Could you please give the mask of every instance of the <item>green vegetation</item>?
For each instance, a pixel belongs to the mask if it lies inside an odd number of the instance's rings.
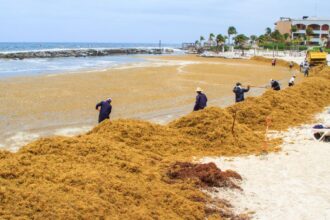
[[[237,45],[239,48],[240,49],[242,50],[242,54],[244,54],[244,50],[248,40],[249,40],[249,38],[243,34],[241,34],[237,35],[234,39],[235,45]]]
[[[297,50],[301,51],[309,49],[308,48],[308,47],[304,45],[296,45],[291,43],[287,43],[279,42],[281,43],[269,42],[265,42],[263,43],[259,43],[259,47],[261,47],[265,49],[273,50],[277,50],[281,51],[286,50]]]
[[[321,48],[324,52],[330,53],[330,48],[318,47],[314,47],[309,49],[311,51],[320,51]]]
[[[229,45],[230,43],[230,38],[232,35],[236,35],[237,33],[237,31],[235,27],[231,26],[228,28],[228,33]]]
[[[281,51],[286,50],[304,51],[310,48],[311,44],[310,42],[313,37],[314,33],[313,29],[309,27],[306,30],[306,35],[296,36],[292,39],[292,32],[296,32],[298,30],[298,26],[291,26],[291,33],[282,34],[277,30],[272,31],[270,27],[265,28],[265,33],[260,35],[261,36],[252,35],[249,37],[243,34],[238,32],[234,26],[229,26],[226,34],[218,34],[216,35],[212,33],[209,34],[208,43],[206,47],[203,47],[203,42],[205,39],[202,35],[199,40],[194,43],[199,47],[200,51],[207,50],[219,52],[220,51],[227,51],[232,44],[235,49],[241,49],[244,54],[244,50],[258,47],[264,49]],[[330,49],[322,49],[327,52],[330,53]],[[322,39],[324,45],[327,39]]]

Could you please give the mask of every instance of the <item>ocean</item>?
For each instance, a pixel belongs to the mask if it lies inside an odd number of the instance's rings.
[[[141,56],[133,55],[113,55],[111,56],[87,57],[76,57],[54,58],[36,58],[20,60],[10,59],[0,59],[0,78],[46,74],[63,73],[68,72],[85,71],[102,70],[127,63],[136,63],[144,61]],[[38,42],[28,43],[0,43],[0,53],[13,53],[18,52],[41,51],[53,51],[73,49],[102,49],[125,48],[158,48],[159,44],[147,43],[51,43]],[[180,44],[162,44],[162,48],[179,48]]]

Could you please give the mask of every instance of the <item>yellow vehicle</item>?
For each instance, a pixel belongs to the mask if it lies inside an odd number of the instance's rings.
[[[318,65],[323,65],[323,64],[327,65],[327,54],[326,52],[312,51],[308,51],[306,57],[307,60],[309,64],[313,66]]]

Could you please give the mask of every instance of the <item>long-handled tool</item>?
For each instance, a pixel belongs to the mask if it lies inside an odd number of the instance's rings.
[[[252,86],[250,85],[251,88],[265,88],[265,89],[269,87],[267,86]]]

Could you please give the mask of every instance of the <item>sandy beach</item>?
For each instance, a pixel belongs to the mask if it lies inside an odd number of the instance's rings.
[[[243,178],[242,187],[244,191],[232,191],[224,189],[219,189],[219,192],[211,194],[212,196],[225,198],[233,203],[237,213],[246,212],[255,213],[252,219],[265,220],[270,219],[274,220],[287,219],[295,220],[308,219],[330,219],[330,190],[329,183],[330,179],[329,164],[329,143],[315,141],[312,135],[311,128],[316,124],[325,124],[330,122],[330,109],[329,107],[315,117],[315,123],[294,127],[285,132],[271,132],[270,136],[282,137],[284,141],[281,152],[261,156],[204,158],[202,162],[207,163],[214,162],[220,167],[224,169],[232,169],[242,174]]]
[[[128,118],[143,119],[164,124],[178,117],[191,112],[195,97],[194,89],[198,86],[203,88],[209,99],[209,105],[216,106],[227,106],[233,103],[232,89],[235,83],[239,81],[245,85],[264,86],[268,83],[270,78],[278,79],[285,88],[291,74],[288,68],[279,66],[274,68],[267,64],[248,60],[231,60],[219,58],[203,58],[190,55],[188,56],[173,56],[148,58],[145,62],[121,66],[103,71],[64,74],[53,74],[29,77],[22,77],[0,80],[0,113],[1,117],[0,132],[0,146],[7,149],[16,150],[21,146],[37,138],[52,135],[74,135],[88,130],[97,124],[97,112],[94,107],[96,103],[110,96],[113,100],[113,109],[112,118]],[[247,95],[260,95],[265,89],[255,88]],[[298,75],[298,82],[303,78]]]

